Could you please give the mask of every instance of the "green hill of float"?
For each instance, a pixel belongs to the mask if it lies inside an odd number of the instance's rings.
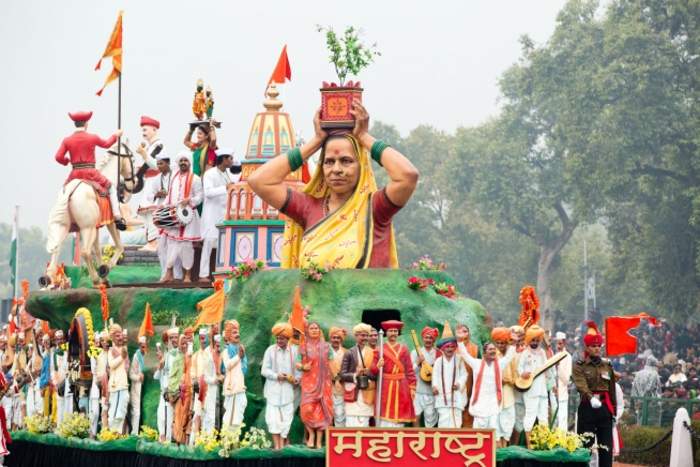
[[[376,325],[384,319],[400,319],[407,323],[400,341],[413,348],[408,332],[414,328],[418,333],[426,325],[442,328],[443,321],[466,323],[472,331],[474,341],[479,343],[488,338],[490,320],[484,308],[477,302],[468,298],[448,299],[431,290],[415,291],[407,288],[407,281],[413,274],[452,284],[453,280],[446,273],[398,270],[336,270],[326,274],[321,282],[306,281],[297,270],[267,270],[255,274],[244,282],[235,282],[226,297],[225,319],[237,319],[241,325],[242,341],[248,352],[249,369],[246,381],[250,400],[246,415],[246,425],[259,424],[262,418],[262,380],[260,376],[260,364],[265,349],[272,342],[270,330],[274,323],[288,320],[295,287],[300,284],[303,304],[310,308],[309,320],[318,321],[326,334],[329,326],[341,326],[351,331],[353,325],[361,321]],[[196,303],[210,295],[213,289],[178,289],[133,287],[109,288],[108,293],[112,318],[128,330],[130,354],[135,348],[136,334],[141,323],[146,303],[150,303],[157,335],[150,340],[146,364],[150,369],[155,366],[155,342],[160,340],[160,334],[169,326],[173,313],[178,315],[177,324],[182,327],[193,323],[197,316]],[[52,328],[67,330],[75,312],[80,307],[87,307],[91,312],[96,330],[104,327],[100,310],[100,295],[96,289],[76,288],[64,291],[31,293],[27,309],[35,317],[49,321]],[[149,371],[144,389],[143,423],[155,428],[159,386]],[[127,266],[115,268],[109,276],[113,283],[153,282],[151,267]],[[76,269],[69,271],[73,284],[85,284],[85,274]],[[351,335],[345,345],[352,345]]]

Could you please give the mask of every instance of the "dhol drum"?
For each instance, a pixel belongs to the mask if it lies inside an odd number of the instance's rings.
[[[194,216],[194,209],[188,206],[178,206],[176,212],[177,218],[181,225],[187,225],[193,220]]]
[[[177,209],[174,207],[163,207],[156,209],[153,213],[153,222],[156,227],[161,228],[170,228],[179,227],[181,224],[178,218],[177,213]]]

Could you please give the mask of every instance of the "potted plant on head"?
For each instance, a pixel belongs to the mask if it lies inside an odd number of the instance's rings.
[[[339,83],[329,83],[324,81],[320,90],[322,99],[320,122],[323,129],[352,129],[354,125],[354,116],[350,113],[353,99],[362,100],[362,88],[359,81],[345,81],[348,74],[356,76],[373,61],[375,56],[381,55],[376,49],[376,44],[369,46],[364,45],[359,38],[359,31],[351,26],[347,27],[343,35],[339,37],[332,28],[319,26],[317,31],[325,33],[326,39],[326,45],[330,54],[328,59],[334,66]]]

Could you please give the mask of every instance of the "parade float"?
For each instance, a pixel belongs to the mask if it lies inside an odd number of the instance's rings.
[[[214,276],[222,282],[216,288],[177,284],[157,284],[161,272],[157,264],[134,261],[119,265],[111,257],[108,268],[92,268],[93,258],[86,253],[82,255],[83,264],[64,267],[53,262],[43,283],[48,290],[30,293],[25,308],[32,317],[45,321],[51,329],[66,332],[76,413],[82,410],[80,401],[93,378],[89,364],[89,354],[95,351],[95,331],[105,329],[111,318],[127,331],[129,355],[137,348],[137,330],[144,321],[145,310],[152,310],[150,318],[154,329],[145,358],[145,378],[142,389],[141,431],[138,437],[104,431],[95,439],[88,439],[83,415],[77,414],[54,431],[47,420],[34,420],[28,431],[12,432],[11,455],[5,459],[9,466],[49,465],[56,466],[170,466],[221,465],[258,466],[319,466],[331,461],[326,450],[302,447],[303,427],[295,416],[290,437],[293,444],[278,451],[269,450],[264,418],[263,379],[259,376],[262,356],[271,341],[269,330],[277,322],[289,320],[296,295],[308,310],[308,318],[319,323],[326,336],[331,325],[350,329],[360,321],[379,329],[381,321],[400,320],[405,324],[400,340],[413,350],[410,334],[427,326],[442,328],[445,322],[464,323],[470,328],[472,342],[479,345],[490,338],[490,316],[479,303],[458,293],[454,280],[445,269],[426,258],[405,269],[342,269],[323,264],[282,270],[284,216],[255,195],[247,182],[251,174],[274,156],[297,146],[290,115],[281,111],[282,103],[274,82],[268,84],[263,111],[255,115],[245,151],[240,181],[229,191],[225,217],[220,225]],[[241,339],[249,359],[246,385],[248,402],[242,431],[203,439],[192,446],[159,443],[154,429],[160,388],[153,375],[157,342],[174,321],[181,328],[193,326],[200,316],[197,304],[218,293],[223,307],[222,320],[235,319],[240,323]],[[433,465],[459,459],[466,465],[520,465],[586,465],[590,455],[572,440],[568,448],[549,434],[542,434],[539,452],[516,446],[496,450],[492,430],[436,430],[406,429],[405,437],[420,437],[425,445],[428,436],[434,450],[443,437],[444,455],[433,453],[430,460],[398,465]],[[344,74],[338,86],[324,84],[322,91],[324,127],[336,130],[351,123],[348,108],[362,91],[358,82],[344,82]],[[393,460],[385,453],[376,460],[359,452],[374,441],[364,439],[355,452],[345,451],[346,458],[329,465],[376,465]],[[193,109],[200,120],[210,117],[214,99],[198,84]],[[488,448],[471,446],[481,455],[471,458],[464,453],[468,446],[454,447],[459,437],[479,435],[491,440]],[[291,189],[300,190],[310,175],[305,165],[292,172],[285,182]],[[92,287],[108,279],[111,288]],[[361,54],[358,67],[371,56]],[[415,454],[420,450],[411,441],[411,448]],[[117,254],[121,255],[121,244],[117,241]]]

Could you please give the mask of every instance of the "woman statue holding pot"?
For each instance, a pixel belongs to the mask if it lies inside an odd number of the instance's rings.
[[[359,100],[354,100],[351,112],[355,119],[355,125],[351,132],[329,134],[321,128],[320,111],[314,118],[315,135],[309,142],[284,154],[279,155],[255,171],[248,180],[252,189],[270,205],[278,209],[289,218],[285,227],[282,268],[304,268],[313,263],[323,267],[344,268],[398,268],[396,247],[391,219],[409,200],[417,184],[419,173],[409,160],[397,150],[368,134],[369,115]],[[321,154],[314,176],[301,192],[294,191],[285,184],[284,179],[299,167],[320,148]],[[390,180],[383,189],[378,190],[371,165],[370,157],[386,170]]]

